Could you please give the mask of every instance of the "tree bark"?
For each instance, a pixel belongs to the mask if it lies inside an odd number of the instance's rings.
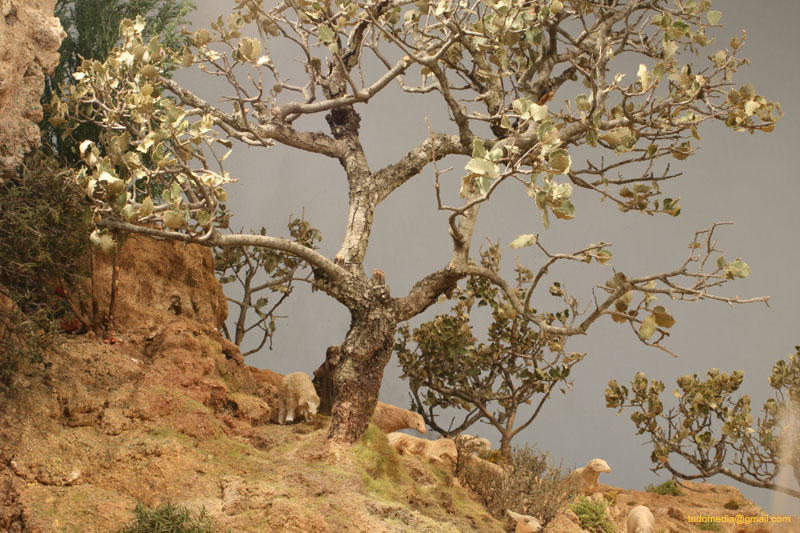
[[[503,433],[501,437],[500,450],[507,463],[508,464],[512,464],[513,458],[511,446],[511,437],[504,433]]]
[[[336,396],[332,411],[332,417],[328,437],[332,441],[346,443],[355,443],[367,428],[376,404],[384,370],[391,356],[397,323],[391,304],[352,312],[351,327],[342,346],[342,352],[335,373]]]

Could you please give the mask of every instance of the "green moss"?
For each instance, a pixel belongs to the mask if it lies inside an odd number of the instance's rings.
[[[736,500],[732,499],[730,500],[724,504],[724,508],[727,509],[731,510],[735,510],[739,509],[740,505],[739,504]]]
[[[617,529],[613,522],[608,518],[605,500],[593,501],[581,495],[576,502],[569,507],[573,510],[579,519],[581,527],[586,530],[595,533],[616,533]]]
[[[684,493],[673,479],[670,479],[659,485],[655,485],[651,484],[646,487],[646,491],[652,493],[663,495],[679,496],[683,496]]]
[[[400,458],[394,449],[389,443],[385,434],[374,425],[370,425],[358,443],[353,448],[354,457],[363,470],[365,481],[368,487],[379,493],[393,493],[392,486],[409,484],[411,480],[404,468],[401,467]]]

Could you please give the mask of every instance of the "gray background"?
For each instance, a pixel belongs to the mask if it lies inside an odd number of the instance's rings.
[[[613,243],[613,268],[632,276],[669,270],[683,262],[695,231],[720,220],[736,223],[719,231],[720,245],[729,259],[741,256],[753,268],[751,278],[730,285],[722,292],[743,297],[771,295],[770,309],[760,303],[731,307],[717,302],[665,303],[678,321],[667,344],[680,358],[641,345],[629,328],[601,318],[584,338],[571,338],[566,349],[590,354],[573,370],[574,392],[553,397],[533,424],[515,439],[515,446],[527,442],[551,453],[567,467],[581,466],[594,456],[606,459],[613,469],[600,482],[636,489],[665,480],[649,471],[649,450],[627,416],[605,408],[604,389],[612,377],[626,384],[638,370],[666,381],[668,396],[678,376],[712,368],[745,370],[744,389],[751,394],[756,410],[771,393],[767,381],[772,365],[800,343],[797,329],[800,286],[795,275],[800,258],[795,233],[800,226],[800,214],[795,206],[800,188],[795,160],[798,150],[798,56],[797,22],[800,18],[800,1],[716,1],[714,7],[722,11],[725,28],[717,32],[719,44],[708,47],[710,54],[746,27],[748,39],[742,54],[753,62],[736,77],[739,83],[751,82],[767,99],[781,102],[785,116],[772,134],[738,134],[717,124],[700,129],[702,150],[686,161],[673,163],[685,175],[664,187],[667,196],[680,196],[683,210],[679,218],[622,213],[595,195],[578,189],[573,198],[577,217],[570,221],[553,220],[549,232],[542,227],[539,211],[517,186],[506,187],[481,211],[472,256],[487,235],[506,244],[520,233],[538,233],[550,251],[568,252],[600,240]],[[323,231],[322,252],[332,258],[342,241],[347,210],[347,185],[339,164],[324,157],[279,147],[269,150],[237,146],[226,167],[241,182],[228,188],[234,227],[267,227],[270,234],[284,235],[287,218],[305,209],[306,219]],[[378,208],[365,267],[383,269],[394,296],[404,295],[416,280],[447,262],[451,253],[445,215],[436,210],[431,167],[400,189]],[[345,308],[322,293],[301,286],[279,313],[290,317],[280,321],[273,348],[248,357],[248,364],[281,372],[313,371],[323,359],[326,347],[342,341],[350,320]],[[449,131],[439,98],[409,97],[394,86],[361,108],[362,138],[373,170],[395,161],[427,135],[424,117],[429,117],[438,131]],[[588,304],[592,287],[611,277],[611,266],[572,264],[551,270],[551,279],[564,281],[572,294]],[[229,92],[219,81],[195,70],[178,72],[177,79],[213,102]],[[407,407],[408,389],[393,358],[385,373],[380,400]],[[774,498],[772,492],[736,485],[769,512],[800,514],[800,504],[792,498]],[[229,11],[232,1],[197,0],[198,11],[191,15],[196,28]],[[516,257],[533,269],[542,263],[542,256],[531,248],[504,253],[505,276],[509,276]],[[444,182],[456,187],[464,163],[455,158],[444,165],[456,168]],[[491,427],[478,424],[470,431],[497,440]],[[301,124],[310,129],[325,129],[321,121]],[[717,477],[712,482],[731,485],[727,478]],[[584,159],[572,154],[577,167]],[[627,79],[636,77],[634,64]],[[422,316],[429,320],[435,309]]]

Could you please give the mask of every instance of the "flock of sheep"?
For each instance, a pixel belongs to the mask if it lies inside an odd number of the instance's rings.
[[[414,429],[423,434],[427,431],[421,414],[390,405],[378,402],[371,421],[386,434],[389,442],[399,454],[415,455],[434,462],[444,462],[446,458],[453,461],[457,460],[457,449],[456,440],[461,440],[463,445],[469,443],[470,449],[480,452],[491,451],[491,443],[486,439],[463,434],[454,439],[444,438],[429,440],[398,432],[402,429]],[[316,414],[320,401],[310,376],[301,371],[283,377],[278,388],[279,415],[278,420],[281,425],[302,418],[309,423]],[[584,467],[576,469],[569,475],[577,482],[580,492],[587,496],[597,493],[599,473],[610,473],[610,466],[603,459],[593,459]],[[655,521],[652,513],[646,506],[640,505],[631,509],[627,518],[627,533],[655,533]],[[516,522],[515,533],[535,533],[543,531],[543,526],[535,517],[516,513],[508,509],[507,514]],[[471,454],[467,458],[480,467],[491,469],[499,473],[504,472],[501,466]]]

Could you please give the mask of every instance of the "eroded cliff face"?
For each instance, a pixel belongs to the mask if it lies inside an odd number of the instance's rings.
[[[53,16],[55,0],[0,0],[0,184],[5,183],[16,170],[27,152],[39,145],[40,135],[37,123],[42,120],[42,110],[40,100],[44,87],[44,76],[53,72],[59,61],[58,49],[65,34],[57,18]]]

